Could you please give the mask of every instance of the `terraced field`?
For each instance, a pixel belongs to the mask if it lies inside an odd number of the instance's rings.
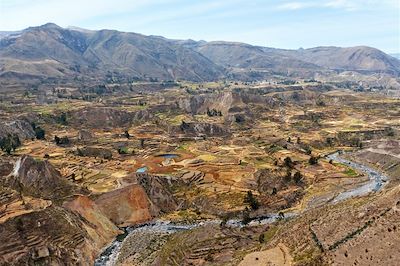
[[[91,265],[111,243],[118,246],[118,255],[112,261],[119,265],[239,265],[274,263],[278,265],[309,265],[366,263],[366,257],[373,264],[394,261],[397,240],[396,225],[399,164],[399,100],[370,92],[357,92],[338,88],[333,84],[302,81],[296,85],[222,82],[201,84],[182,82],[167,88],[156,88],[152,91],[130,89],[126,84],[107,87],[103,95],[73,88],[48,95],[47,102],[38,102],[40,94],[31,93],[29,97],[15,92],[14,101],[23,100],[23,104],[4,102],[0,105],[0,115],[4,119],[0,137],[17,145],[8,153],[4,148],[0,162],[0,238],[15,240],[1,244],[0,264],[61,263],[64,257],[69,265],[79,261]],[[115,244],[115,238],[124,230],[155,221],[170,221],[170,225],[142,226],[125,238],[124,245]],[[381,240],[388,251],[388,260],[377,246]],[[332,154],[340,150],[347,154],[340,159]],[[368,250],[368,255],[360,253],[363,246]]]

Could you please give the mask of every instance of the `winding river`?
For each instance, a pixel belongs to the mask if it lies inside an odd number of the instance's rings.
[[[131,227],[124,228],[124,233],[116,238],[110,246],[108,246],[95,262],[95,266],[110,266],[115,264],[122,245],[124,240],[128,235],[139,232],[160,233],[166,233],[170,234],[185,230],[189,230],[209,224],[220,224],[221,220],[216,219],[214,220],[206,221],[188,225],[181,225],[166,221],[157,221]],[[362,196],[381,190],[388,179],[385,175],[365,165],[345,159],[341,153],[337,152],[327,156],[326,158],[346,165],[357,171],[362,172],[368,177],[369,180],[356,187],[342,192],[335,196],[331,202],[332,205],[352,197]],[[278,214],[275,213],[253,219],[247,226],[253,226],[272,223],[283,217]],[[240,219],[232,219],[227,221],[226,226],[239,227],[243,226]],[[284,219],[295,217],[301,213],[285,213]]]
[[[338,195],[333,199],[332,203],[337,203],[352,197],[361,196],[367,195],[368,193],[380,191],[388,179],[385,175],[365,165],[345,159],[340,156],[339,152],[336,152],[327,156],[327,159],[344,164],[358,171],[366,174],[369,179],[367,182],[357,187],[343,192]]]

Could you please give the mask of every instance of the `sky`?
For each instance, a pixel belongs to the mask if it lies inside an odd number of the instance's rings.
[[[300,0],[296,1],[284,0],[127,0],[0,0],[0,31],[18,30],[51,22],[63,27],[74,26],[95,30],[108,29],[141,33],[147,35],[158,35],[174,39],[187,39],[213,41],[219,40],[245,42],[250,44],[271,47],[293,49],[321,46],[339,46],[346,47],[360,45],[372,46],[389,53],[400,53],[400,0]]]

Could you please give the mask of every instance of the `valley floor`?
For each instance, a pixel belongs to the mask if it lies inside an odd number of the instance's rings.
[[[0,158],[0,238],[13,240],[0,242],[0,265],[62,264],[105,265],[109,263],[119,265],[395,265],[398,259],[399,229],[400,117],[400,100],[375,93],[340,89],[331,84],[323,84],[312,81],[289,85],[272,85],[234,82],[196,83],[181,82],[174,87],[158,88],[156,92],[110,84],[102,91],[67,88],[15,94],[12,101],[6,99],[0,103],[2,154]],[[12,146],[8,153],[7,144]]]

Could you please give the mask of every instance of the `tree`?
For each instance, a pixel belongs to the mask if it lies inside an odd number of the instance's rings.
[[[259,241],[261,244],[265,242],[265,234],[263,233],[261,233],[259,237]]]
[[[7,137],[4,137],[0,139],[0,148],[9,155],[10,155],[12,151],[15,151],[17,147],[21,146],[21,142],[17,134],[12,134],[14,135],[8,134]]]
[[[9,138],[7,136],[6,138],[2,138],[0,142],[1,146],[1,149],[9,155],[11,154],[12,148],[11,142]]]
[[[301,183],[302,179],[302,176],[300,172],[298,171],[294,174],[293,179],[297,185],[298,184]]]
[[[284,178],[284,182],[287,183],[291,182],[292,176],[291,170],[289,169],[288,168],[286,174]]]
[[[17,147],[21,146],[21,142],[17,134],[15,134],[11,136],[11,144],[13,151],[15,151]]]
[[[145,141],[144,139],[140,139],[140,146],[143,150],[144,147]]]
[[[118,153],[122,155],[127,154],[128,154],[128,148],[126,147],[120,147],[122,148],[118,148]]]
[[[77,149],[77,155],[80,156],[84,156],[84,154],[82,150],[78,148]]]
[[[309,160],[309,163],[312,165],[318,164],[318,162],[319,158],[317,157],[311,156]]]
[[[395,136],[395,132],[393,128],[390,127],[386,129],[387,133],[387,136],[392,136],[390,137]]]
[[[61,125],[66,125],[67,123],[67,117],[66,113],[63,112],[57,119],[58,123],[63,124]]]
[[[251,222],[250,213],[250,209],[249,211],[248,207],[246,207],[243,213],[242,220],[242,224],[246,225],[250,223]]]
[[[290,157],[286,157],[284,160],[284,164],[286,167],[291,168],[293,167],[293,163],[291,158]]]
[[[68,145],[70,142],[69,138],[67,136],[61,137],[61,138],[56,135],[54,138],[55,141],[57,145]]]
[[[260,205],[256,198],[254,196],[252,192],[253,191],[248,191],[244,198],[244,203],[245,203],[249,204],[252,210],[256,210],[258,209]]]
[[[43,129],[39,126],[38,126],[36,127],[35,128],[35,135],[38,140],[44,140],[45,138],[45,130]]]
[[[222,218],[220,225],[221,227],[225,227],[226,225],[229,220],[229,215],[224,215]]]
[[[127,129],[124,133],[124,136],[128,139],[130,139],[130,135]]]
[[[328,146],[333,146],[333,138],[328,137],[327,139],[326,137],[326,142]]]

